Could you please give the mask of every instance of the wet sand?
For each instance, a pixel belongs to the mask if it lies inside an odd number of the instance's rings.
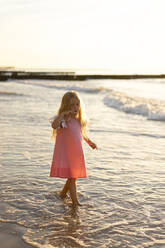
[[[0,223],[0,248],[31,248],[33,247],[27,244],[23,241],[22,237],[26,231],[26,228],[23,227],[18,225],[19,224],[9,223]]]

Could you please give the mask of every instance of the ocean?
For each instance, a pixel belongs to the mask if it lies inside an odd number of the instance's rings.
[[[46,248],[83,247],[98,248],[141,248],[145,247],[160,248],[165,247],[165,125],[165,79],[111,80],[106,80],[67,81],[29,80],[10,80],[6,82],[0,82],[0,107],[1,111],[0,124],[0,223],[1,230],[5,224],[9,223],[23,229],[22,240],[33,247]],[[63,94],[69,90],[76,90],[83,100],[90,121],[89,130],[89,137],[98,145],[98,150],[93,150],[84,142],[84,148],[87,172],[87,178],[77,180],[77,185],[79,200],[83,206],[77,208],[73,208],[69,197],[65,200],[60,199],[59,193],[65,182],[63,179],[49,177],[50,167],[55,143],[51,139],[51,130],[49,118],[56,114]]]

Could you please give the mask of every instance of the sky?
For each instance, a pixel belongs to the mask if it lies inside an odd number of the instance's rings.
[[[164,30],[165,20],[165,0],[45,0],[0,0],[0,66],[13,66],[23,68],[61,68],[98,69],[108,71],[111,73],[150,73],[154,74],[161,73],[165,73],[165,34]]]

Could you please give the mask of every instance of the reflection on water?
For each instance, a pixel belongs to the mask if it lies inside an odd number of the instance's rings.
[[[86,105],[91,122],[90,129],[90,136],[97,144],[100,150],[94,151],[84,144],[88,178],[78,180],[78,195],[83,207],[73,208],[69,197],[65,200],[60,199],[59,192],[65,183],[63,179],[48,178],[53,151],[53,144],[50,139],[51,133],[48,120],[54,113],[64,92],[71,87],[68,82],[61,82],[53,88],[53,82],[35,81],[25,82],[11,82],[0,85],[2,92],[16,92],[11,94],[2,94],[0,105],[2,110],[0,126],[0,150],[1,154],[0,169],[0,195],[1,199],[0,206],[0,221],[12,223],[25,227],[26,231],[23,237],[24,241],[36,247],[48,248],[57,247],[86,247],[139,248],[143,247],[164,248],[165,240],[165,196],[164,189],[165,185],[164,150],[165,145],[164,136],[164,123],[151,121],[141,116],[132,115],[117,111],[104,104],[104,100],[107,95],[106,91],[92,91],[94,84],[79,82],[72,83],[79,91]],[[61,89],[59,84],[63,84]],[[133,87],[131,83],[131,92]]]

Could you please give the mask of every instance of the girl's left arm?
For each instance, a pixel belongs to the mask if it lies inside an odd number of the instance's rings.
[[[83,138],[88,144],[92,149],[98,149],[97,145],[93,142],[87,137],[83,137]]]

